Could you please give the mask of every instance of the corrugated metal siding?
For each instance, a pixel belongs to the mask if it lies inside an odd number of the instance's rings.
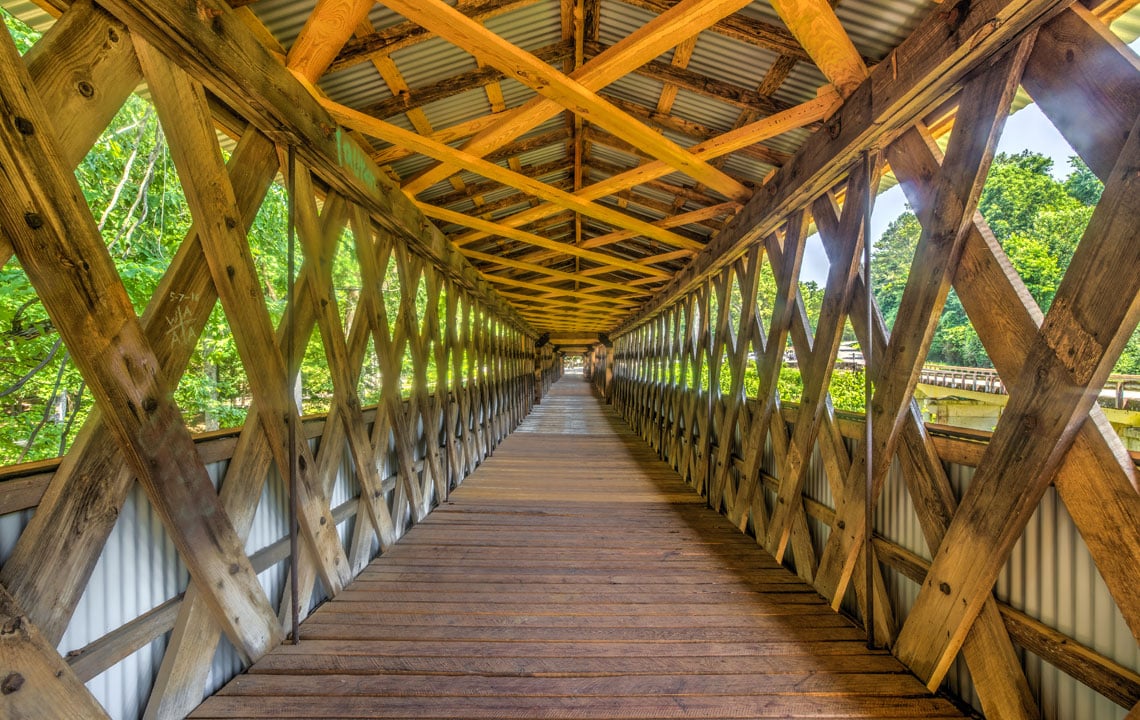
[[[1140,651],[1088,553],[1087,547],[1053,488],[1048,489],[995,585],[996,597],[1127,667],[1140,669]],[[1027,675],[1046,719],[1099,720],[1103,718],[1123,718],[1127,711],[1028,652],[1022,651]],[[928,559],[930,555],[897,462],[893,465],[876,512],[877,533]],[[897,620],[902,623],[917,597],[918,586],[889,568],[884,569]],[[980,705],[963,660],[957,659],[943,686],[980,710]],[[961,499],[973,475],[973,468],[949,464],[947,472],[956,496]]]
[[[190,578],[159,518],[140,485],[135,484],[130,491],[68,627],[57,648],[65,657],[68,651],[81,648],[184,591]],[[140,650],[85,684],[113,717],[137,717],[145,705],[150,685],[162,656],[165,640]],[[211,478],[216,485],[220,471],[209,467]]]
[[[185,591],[190,577],[144,490],[137,483],[130,491],[68,627],[57,648],[62,655],[85,646]],[[148,644],[86,683],[90,690],[112,718],[136,718],[142,714],[166,646],[168,633]],[[283,479],[273,470],[264,486],[245,547],[251,554],[287,537],[288,498]],[[244,669],[233,646],[223,636],[213,661],[206,689],[208,695]],[[345,455],[334,484],[330,502],[334,508],[355,498],[360,491],[351,460]],[[32,514],[31,510],[0,517],[0,560],[6,560]],[[258,578],[271,604],[276,607],[284,593],[289,562],[282,561],[260,573]],[[224,476],[229,461],[207,464],[207,471],[216,488]],[[338,531],[346,550],[351,539],[354,518],[349,518],[338,525]],[[322,588],[318,587],[313,604],[325,596]],[[380,470],[386,477],[391,471],[391,460]]]

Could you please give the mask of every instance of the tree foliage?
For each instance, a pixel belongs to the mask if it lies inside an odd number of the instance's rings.
[[[979,210],[1034,300],[1044,312],[1049,308],[1104,186],[1079,158],[1070,158],[1070,174],[1061,182],[1052,177],[1052,160],[1038,153],[1024,151],[1013,155],[1001,153],[995,158],[979,202]],[[875,296],[888,327],[893,326],[922,229],[915,214],[909,210],[893,220],[874,247],[872,270]],[[955,292],[950,292],[931,345],[929,361],[965,366],[988,367],[992,365]],[[1117,366],[1116,372],[1140,373],[1140,337],[1134,336]]]
[[[132,94],[76,170],[76,178],[136,312],[141,316],[193,222],[177,172],[152,104]],[[62,455],[90,413],[92,402],[80,375],[16,257],[0,268],[0,466]],[[197,431],[238,426],[244,421],[251,400],[248,380],[221,303],[216,303],[185,370],[173,394],[189,427]],[[277,325],[285,313],[288,282],[288,193],[280,183],[272,184],[247,237],[272,324]],[[333,387],[319,332],[312,333],[300,371],[302,411],[327,411]],[[355,314],[361,283],[350,234],[343,233],[333,265],[333,283],[343,321]],[[385,305],[394,334],[399,321],[400,295],[396,264],[392,261],[387,270],[384,293]],[[380,387],[378,363],[370,343],[359,386],[367,401],[376,402]],[[40,36],[6,12],[0,11],[20,53],[26,52]],[[421,322],[428,301],[422,281],[416,291],[414,322]],[[409,366],[400,373],[405,392],[413,380]],[[434,383],[434,366],[429,368],[429,385]]]

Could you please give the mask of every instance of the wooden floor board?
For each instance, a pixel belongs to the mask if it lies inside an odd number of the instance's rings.
[[[866,650],[860,629],[830,610],[820,597],[714,512],[575,377],[556,383],[553,392],[447,501],[303,625],[300,645],[279,647],[202,704],[192,718],[880,718],[963,717],[951,703],[933,696],[887,652]]]

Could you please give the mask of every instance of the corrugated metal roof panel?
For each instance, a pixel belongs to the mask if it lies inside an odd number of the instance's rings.
[[[421,109],[434,129],[447,128],[485,115],[491,112],[491,106],[484,88],[475,88],[422,106]]]
[[[630,74],[623,77],[606,87],[605,94],[619,99],[637,103],[646,107],[655,108],[663,87],[662,83],[656,80],[635,74]]]
[[[699,38],[688,66],[689,69],[700,74],[752,90],[758,87],[768,69],[776,59],[777,54],[767,49],[743,43],[713,32],[703,32]]]
[[[703,125],[714,130],[725,132],[732,128],[741,112],[741,108],[730,104],[710,99],[685,90],[678,90],[671,114],[679,118]],[[699,141],[689,138],[684,144],[689,145]]]
[[[858,51],[864,56],[879,62],[907,36],[936,3],[910,0],[846,0],[836,7],[836,15]]]
[[[725,171],[735,177],[758,184],[762,182],[772,169],[772,166],[760,162],[740,155],[730,155],[723,167]]]
[[[620,166],[624,168],[630,168],[635,167],[638,163],[638,159],[634,156],[606,146],[595,143],[591,145],[590,156],[604,162]]]
[[[528,86],[509,78],[505,78],[500,81],[500,85],[506,106],[510,108],[518,107],[536,97],[536,92]]]
[[[315,2],[308,0],[265,0],[254,3],[251,7],[257,17],[281,44],[286,50],[290,48],[303,27],[309,15],[315,6]]]
[[[436,37],[424,42],[394,52],[391,56],[409,87],[414,89],[428,86],[445,79],[478,68],[475,60],[470,54],[445,40]]]
[[[599,42],[607,46],[612,45],[622,40],[654,18],[654,13],[623,3],[610,0],[604,0],[600,3],[599,22]]]
[[[558,0],[546,0],[491,18],[485,23],[485,27],[508,42],[525,50],[532,51],[560,40],[562,36],[560,8]]]
[[[322,91],[331,99],[339,103],[359,109],[392,97],[392,94],[386,83],[371,63],[362,63],[337,72],[327,74],[321,78],[318,84]]]

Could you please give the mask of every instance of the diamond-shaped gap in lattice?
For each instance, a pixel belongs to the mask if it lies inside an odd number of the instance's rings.
[[[187,296],[179,301],[178,307],[181,312],[167,330],[172,342],[187,343],[194,347],[185,371],[178,380],[174,393],[175,400],[182,412],[184,420],[193,433],[243,426],[252,398],[246,371],[237,354],[230,328],[220,303],[215,300],[212,309],[201,333],[196,339],[193,335],[191,316],[195,304],[202,302],[202,298]]]
[[[0,466],[51,458],[63,455],[91,410],[92,403],[81,376],[69,359],[68,353],[19,262],[14,256],[0,270],[0,411]]]

